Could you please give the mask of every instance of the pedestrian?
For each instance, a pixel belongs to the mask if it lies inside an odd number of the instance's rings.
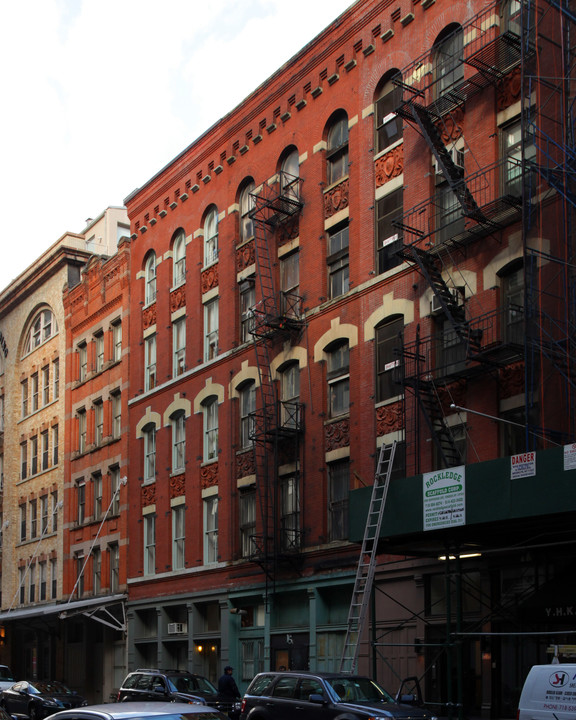
[[[224,673],[220,678],[218,682],[218,693],[222,699],[232,702],[240,698],[240,693],[232,674],[234,669],[230,666],[226,666],[224,669]]]

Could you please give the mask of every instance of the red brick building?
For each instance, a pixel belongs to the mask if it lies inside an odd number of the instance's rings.
[[[367,503],[363,487],[372,485],[379,446],[398,442],[376,576],[375,612],[360,650],[359,667],[395,690],[398,676],[422,676],[428,699],[497,717],[513,717],[516,692],[527,666],[546,657],[551,642],[567,642],[569,625],[561,611],[553,622],[546,621],[544,583],[556,583],[563,602],[576,500],[569,487],[571,461],[557,464],[575,438],[571,362],[572,291],[571,168],[562,88],[548,78],[570,75],[570,51],[558,49],[572,19],[545,2],[459,3],[360,0],[243,102],[126,199],[132,231],[128,504],[129,559],[128,666],[187,667],[215,678],[229,661],[243,687],[258,670],[280,667],[336,670],[340,664]],[[421,484],[436,483],[448,467],[462,480],[432,497]]]

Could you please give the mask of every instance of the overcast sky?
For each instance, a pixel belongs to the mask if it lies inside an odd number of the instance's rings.
[[[88,217],[95,217],[109,205],[122,205],[125,197],[156,173],[191,142],[238,103],[352,4],[353,0],[25,0],[4,0],[1,6],[0,79],[2,92],[0,179],[2,258],[0,265],[0,289],[4,288],[66,231],[81,232]]]

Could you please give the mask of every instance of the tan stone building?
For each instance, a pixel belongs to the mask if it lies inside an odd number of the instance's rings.
[[[23,649],[17,654],[23,667],[12,667],[15,677],[55,677],[60,649],[53,625],[58,622],[58,601],[62,599],[64,458],[66,334],[64,324],[63,289],[79,283],[82,267],[93,254],[110,255],[116,251],[118,239],[127,233],[125,208],[110,207],[88,224],[80,234],[66,233],[0,293],[0,334],[1,338],[0,405],[3,412],[3,439],[1,461],[3,468],[3,544],[0,623],[4,637],[3,658],[15,657],[11,650],[16,643]]]

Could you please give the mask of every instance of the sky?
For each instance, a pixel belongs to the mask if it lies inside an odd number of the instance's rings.
[[[350,6],[354,0],[25,0],[6,0],[1,4],[0,83],[2,98],[0,145],[0,231],[4,246],[0,263],[0,291],[66,232],[82,232],[88,218],[96,217],[108,206],[120,206],[132,191],[142,185],[195,139],[229,111]]]

